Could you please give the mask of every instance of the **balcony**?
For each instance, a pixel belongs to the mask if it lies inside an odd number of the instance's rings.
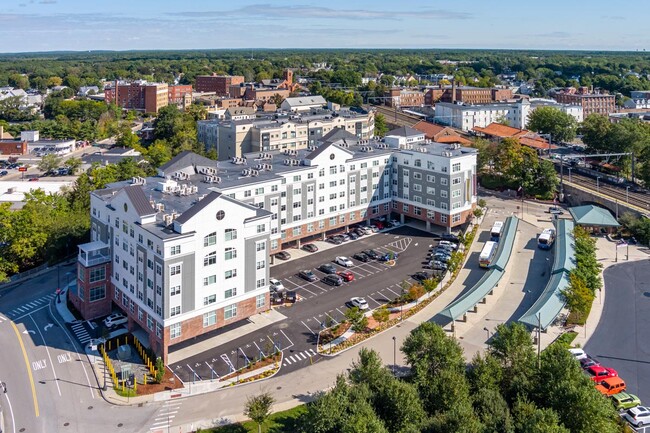
[[[111,253],[109,245],[101,241],[96,241],[80,245],[79,244],[78,262],[82,264],[86,268],[109,262],[111,261]]]

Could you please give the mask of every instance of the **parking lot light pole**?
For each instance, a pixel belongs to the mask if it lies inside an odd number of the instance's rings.
[[[393,342],[394,354],[393,373],[394,377],[396,373],[396,338],[394,335],[392,338]]]
[[[537,353],[538,369],[542,368],[541,367],[541,312],[537,314],[538,322],[538,326],[537,330],[538,334],[537,343]]]

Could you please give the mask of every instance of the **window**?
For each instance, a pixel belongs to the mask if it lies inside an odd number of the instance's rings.
[[[452,222],[457,223],[455,222],[460,222],[461,220],[461,214],[456,214],[452,216]]]
[[[421,192],[422,190],[422,186],[419,184],[413,184],[413,190],[417,192]]]
[[[180,314],[181,312],[181,307],[179,306],[174,306],[176,307],[171,307],[170,312],[170,316],[172,316],[172,317]]]
[[[402,171],[403,177],[408,177],[410,173],[408,169],[403,169]]]
[[[170,255],[177,255],[181,253],[181,246],[179,245],[175,245],[177,246],[172,246],[170,251]]]
[[[413,213],[414,211],[414,214],[418,216],[421,215],[421,208],[417,207],[414,206]]]
[[[224,309],[224,319],[227,320],[237,316],[237,307],[236,303],[228,306],[227,305]]]
[[[442,198],[447,198],[448,196],[448,191],[446,190],[442,190],[441,189],[440,194]]]
[[[206,286],[217,283],[216,282],[216,275],[209,275],[211,276],[204,277],[203,280],[203,285]]]
[[[435,205],[435,201],[431,199],[427,199],[426,202],[427,206],[431,206],[434,207]]]
[[[408,212],[409,210],[409,205],[407,204],[403,204],[403,212]]]
[[[90,270],[89,275],[89,283],[92,283],[105,280],[106,279],[105,268],[103,265],[102,267],[94,268]]]
[[[154,323],[152,317],[148,315],[147,318],[147,327],[150,329],[148,330],[153,330],[154,328]]]
[[[144,315],[144,311],[139,307],[138,308],[138,320],[141,321],[143,320]]]
[[[459,177],[457,177],[452,179],[452,185],[457,185],[461,183],[461,178]]]
[[[301,188],[297,188],[293,189],[293,194],[294,196],[301,195]]]
[[[455,190],[453,191],[452,192],[452,196],[453,198],[457,198],[461,196],[461,190]]]
[[[257,242],[256,245],[256,251],[258,252],[260,251],[264,251],[266,243],[263,241],[261,242]]]
[[[260,224],[258,225],[257,226],[257,233],[262,233],[266,231],[265,226],[265,224]]]
[[[292,229],[292,234],[293,236],[297,236],[301,235],[301,228],[300,226]],[[295,218],[294,216],[294,220],[295,222]]]
[[[415,167],[421,167],[421,160],[419,159],[415,159],[414,164]]]
[[[226,248],[224,254],[225,260],[231,260],[236,258],[237,256],[237,252],[235,248]]]
[[[435,195],[435,188],[431,187],[427,187],[426,191],[427,193],[427,194],[431,195]]]
[[[179,264],[175,265],[171,265],[170,268],[170,275],[172,276],[181,274],[181,265]]]
[[[272,185],[271,187],[271,191],[273,192],[277,192],[278,188],[278,185]]]
[[[216,244],[216,232],[213,232],[204,237],[204,247],[206,247],[211,246]]]
[[[257,309],[262,308],[265,306],[266,302],[265,303],[266,296],[265,294],[261,294],[256,296],[256,307]]]
[[[237,239],[237,230],[235,229],[226,229],[225,232],[225,240],[228,241]]]
[[[90,299],[89,297],[90,302],[96,301],[102,299],[104,299],[106,295],[106,288],[105,284],[100,286],[90,288],[90,295],[89,293]]]
[[[181,292],[181,286],[179,285],[175,285],[177,286],[172,286],[170,289],[170,295],[172,296],[179,295]]]
[[[237,272],[236,269],[231,270],[225,271],[225,279],[229,279],[237,276]]]
[[[434,183],[435,183],[435,177],[432,175],[427,175],[427,182]]]
[[[459,163],[454,163],[452,166],[452,172],[457,172],[461,170],[461,164]]]
[[[447,223],[447,215],[440,215],[440,219],[441,223]]]
[[[296,209],[301,207],[301,202],[294,202],[293,204],[293,208]]]
[[[208,327],[216,324],[216,311],[213,311],[203,314],[203,327]]]
[[[263,279],[258,279],[256,282],[256,288],[261,288],[265,286],[266,285],[266,281],[265,278],[261,278]]]
[[[419,180],[423,179],[422,178],[422,174],[418,172],[415,172],[414,175],[414,179]]]
[[[250,190],[246,190],[245,192],[244,190],[244,197],[249,197],[251,196],[251,192]]]
[[[85,273],[83,268],[79,268],[78,277],[79,280],[83,282],[84,280],[85,282]]]
[[[151,259],[147,259],[147,266],[149,269],[153,269],[153,261]]]
[[[233,297],[237,295],[237,289],[235,288],[231,288],[233,289],[227,289],[224,294],[225,299],[227,299]]]
[[[179,338],[181,335],[181,323],[175,323],[177,324],[172,324],[170,327],[170,338],[172,339]]]
[[[214,294],[203,298],[203,305],[206,306],[212,304],[216,302],[216,294]]]
[[[264,194],[264,188],[262,187],[260,188],[256,188],[255,190],[255,194],[258,195]]]
[[[158,338],[162,338],[162,328],[160,324],[156,323],[156,335]]]
[[[256,265],[256,269],[259,270],[265,268],[265,260],[260,260],[262,261],[257,261]]]

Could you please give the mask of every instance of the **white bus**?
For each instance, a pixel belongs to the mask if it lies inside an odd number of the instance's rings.
[[[554,243],[556,235],[555,234],[555,229],[549,228],[544,230],[539,236],[537,241],[538,245],[538,248],[543,249],[550,249]]]
[[[496,221],[493,225],[490,233],[491,235],[491,240],[495,242],[499,240],[503,227],[504,223],[501,221]]]
[[[493,260],[497,250],[498,245],[497,242],[491,241],[487,241],[484,246],[480,254],[479,259],[479,266],[485,268],[489,267]]]

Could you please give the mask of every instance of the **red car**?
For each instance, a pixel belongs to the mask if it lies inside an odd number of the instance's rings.
[[[380,230],[384,229],[385,226],[383,222],[379,221],[378,220],[375,224],[379,230]]]
[[[603,380],[612,377],[617,377],[618,375],[617,371],[611,368],[603,367],[604,366],[592,366],[584,370],[590,377],[594,382],[599,383]]]
[[[348,271],[340,271],[336,273],[344,280],[344,281],[349,282],[354,280],[354,275],[352,272]]]

